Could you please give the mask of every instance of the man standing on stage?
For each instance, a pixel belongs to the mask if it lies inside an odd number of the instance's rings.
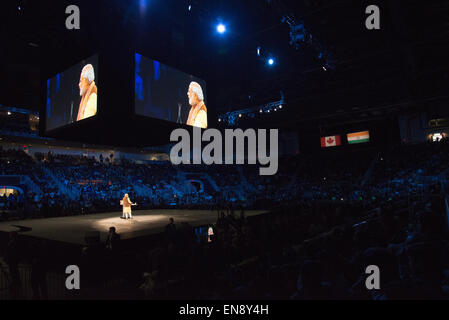
[[[122,199],[121,203],[123,206],[123,217],[126,219],[132,219],[131,206],[134,205],[129,198],[128,194],[125,194],[123,199]]]

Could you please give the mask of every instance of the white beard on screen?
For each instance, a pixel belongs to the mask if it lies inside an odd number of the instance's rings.
[[[192,98],[189,98],[189,105],[194,106],[194,102]]]

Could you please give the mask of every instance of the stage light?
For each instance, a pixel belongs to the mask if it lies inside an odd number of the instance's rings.
[[[259,112],[262,113],[263,111],[261,108]]]
[[[188,11],[191,11],[192,6],[190,4],[188,7]]]
[[[275,61],[273,58],[269,58],[267,62],[269,63],[267,64],[271,66],[274,65]]]
[[[219,117],[218,121],[221,122],[221,119]]]
[[[139,11],[141,16],[145,15],[147,7],[148,1],[149,0],[139,0]]]
[[[9,111],[6,113],[9,115],[11,115],[11,112]]]
[[[218,27],[216,28],[218,33],[222,34],[226,32],[226,26],[224,24],[220,23],[216,26]]]
[[[279,109],[282,109],[283,106],[281,105],[279,105]]]
[[[275,107],[274,111],[276,112],[277,110]]]
[[[239,114],[239,118],[243,117],[242,116],[242,114]]]
[[[140,0],[139,3],[139,5],[141,9],[145,9],[147,5],[147,0]]]
[[[259,47],[261,46],[257,47],[257,56],[260,56],[261,54],[261,47]]]
[[[324,67],[326,66],[324,66],[322,67],[324,71],[326,71],[328,70]]]

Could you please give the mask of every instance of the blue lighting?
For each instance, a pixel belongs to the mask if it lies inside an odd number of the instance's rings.
[[[144,14],[146,10],[147,6],[147,0],[140,0],[139,3],[139,9],[141,14]]]
[[[217,29],[216,27],[218,33],[222,34],[226,32],[226,26],[223,24],[221,23],[217,25]]]
[[[160,63],[157,61],[152,62],[154,63],[154,80],[160,80],[161,72]]]
[[[273,58],[269,58],[268,60],[268,64],[271,66],[274,65],[275,61]]]

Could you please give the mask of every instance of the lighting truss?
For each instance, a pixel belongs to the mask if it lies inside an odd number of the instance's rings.
[[[276,109],[281,105],[284,107],[285,103],[284,99],[250,108],[241,109],[218,115],[221,122],[228,126],[233,126],[237,125],[238,120],[244,117],[247,118],[254,118],[256,114],[264,113],[268,113]]]

